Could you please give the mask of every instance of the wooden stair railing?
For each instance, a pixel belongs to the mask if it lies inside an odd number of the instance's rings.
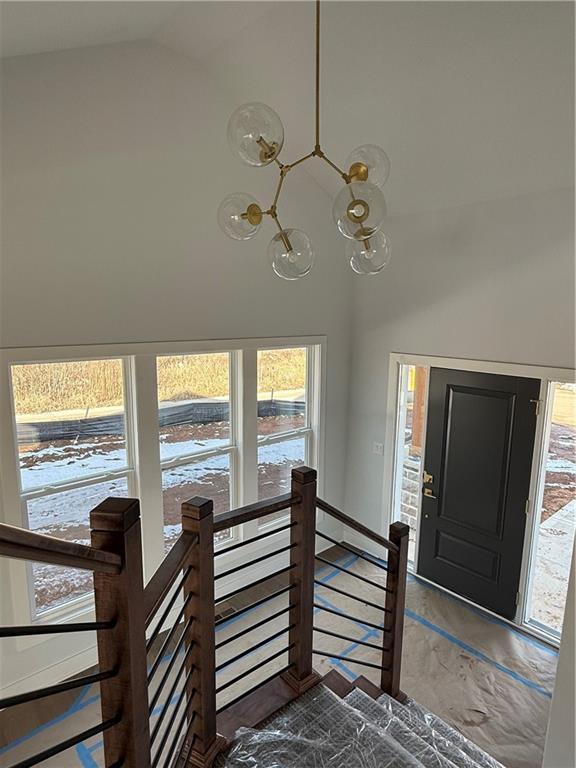
[[[291,493],[215,515],[212,501],[196,497],[182,504],[182,533],[146,587],[143,586],[139,501],[110,497],[91,512],[91,547],[75,544],[0,524],[0,555],[93,570],[96,622],[0,628],[0,637],[91,630],[97,633],[99,672],[36,691],[0,700],[0,709],[93,683],[100,683],[103,723],[8,768],[30,768],[97,733],[103,733],[106,768],[208,768],[240,725],[255,726],[322,678],[313,670],[313,655],[341,658],[313,646],[314,632],[359,642],[313,624],[315,608],[349,619],[355,618],[314,601],[315,584],[378,610],[384,622],[369,624],[382,632],[382,646],[365,643],[381,650],[378,664],[345,657],[346,661],[378,669],[381,690],[400,698],[400,673],[409,527],[394,522],[388,540],[316,497],[316,470],[300,467],[292,471]],[[274,579],[269,593],[234,611],[237,618],[284,595],[287,605],[216,643],[216,630],[227,618],[214,619],[218,604],[226,604],[251,588],[258,588]],[[316,529],[316,508],[387,550],[386,564]],[[214,533],[286,510],[290,520],[214,553]],[[385,588],[315,551],[320,537],[387,572]],[[289,530],[289,544],[215,574],[214,563],[219,556]],[[385,598],[372,601],[315,579],[316,559],[380,590]],[[214,600],[217,581],[277,556],[286,556],[288,565]],[[282,641],[281,649],[259,661],[259,665],[216,686],[216,675],[272,640]],[[286,626],[218,664],[217,651],[286,614]],[[276,670],[250,688],[251,674],[275,662]],[[232,698],[222,702],[222,692],[243,685]]]
[[[50,759],[98,734],[103,734],[107,768],[130,766],[146,768],[150,765],[148,714],[145,705],[146,655],[143,617],[141,547],[139,504],[138,500],[109,498],[91,512],[91,546],[69,542],[6,525],[0,523],[0,556],[66,566],[92,571],[94,575],[96,622],[0,627],[0,638],[94,631],[97,637],[99,671],[40,689],[0,699],[0,710],[99,682],[101,693],[102,722],[13,764],[8,768],[30,768]]]
[[[389,539],[386,539],[321,499],[317,499],[317,507],[347,527],[367,538],[388,551],[388,558],[385,564],[354,549],[341,542],[336,541],[317,529],[316,535],[353,554],[387,573],[386,587],[378,586],[385,594],[384,605],[380,607],[384,614],[383,626],[371,625],[362,618],[360,622],[381,630],[383,635],[380,685],[381,690],[396,698],[404,698],[400,688],[400,681],[408,558],[409,526],[399,522],[391,523],[389,530]],[[377,609],[379,606],[365,599],[324,584],[324,587]],[[367,581],[362,577],[317,555],[319,561],[333,566],[361,581]],[[322,605],[316,604],[317,609],[334,613]],[[357,661],[356,663],[370,667],[375,665]],[[359,641],[339,636],[352,642]]]

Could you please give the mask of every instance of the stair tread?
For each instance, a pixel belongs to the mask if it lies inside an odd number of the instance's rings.
[[[430,744],[434,745],[444,754],[449,755],[449,750],[445,747],[446,742],[480,768],[504,768],[498,761],[468,739],[456,729],[428,710],[422,705],[412,700],[402,704],[384,693],[378,700],[378,703],[391,712]],[[455,758],[449,758],[454,762]]]
[[[394,714],[376,701],[357,689],[344,698],[346,703],[358,710],[373,722],[383,728],[406,749],[420,761],[425,768],[454,768],[459,765],[468,768],[477,768],[477,764],[462,753],[454,763],[445,753],[449,750],[451,757],[453,750],[444,749],[444,755],[435,747],[426,742],[417,732],[413,730]]]
[[[244,768],[248,766],[264,766],[268,768],[311,768],[318,765],[329,765],[334,768],[423,768],[422,763],[392,737],[357,710],[351,707],[324,686],[319,684],[287,706],[260,730],[240,728],[236,735],[234,743],[227,755],[220,757],[215,764],[218,768]]]

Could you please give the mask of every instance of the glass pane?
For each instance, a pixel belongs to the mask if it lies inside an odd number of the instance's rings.
[[[553,390],[551,426],[546,458],[543,501],[537,535],[537,546],[532,579],[529,618],[554,634],[560,634],[563,621],[571,559],[575,535],[576,513],[576,384],[556,384]]]
[[[287,431],[306,426],[306,348],[293,348],[295,349],[262,350],[258,352],[258,435],[268,435]]]
[[[124,477],[115,480],[28,500],[27,505],[28,525],[30,530],[69,541],[90,545],[89,515],[92,509],[109,496],[124,497],[128,495],[127,481]],[[86,571],[43,564],[33,564],[33,581],[36,611],[40,613],[93,590],[92,574]]]
[[[416,531],[421,489],[423,440],[426,408],[426,392],[429,367],[401,365],[398,421],[398,438],[396,476],[396,496],[397,500],[396,519],[410,526],[409,543],[409,561],[414,562]]]
[[[164,536],[166,552],[170,549],[181,533],[181,504],[194,496],[202,496],[214,501],[214,513],[230,510],[230,462],[228,454],[201,460],[184,465],[163,470],[162,477],[164,520]],[[215,535],[215,543],[231,539],[231,532],[227,530]]]
[[[230,440],[229,385],[229,353],[158,357],[157,364],[161,461],[228,445]]]
[[[127,466],[122,360],[110,360],[16,365],[12,366],[12,382],[22,489],[27,490],[121,469]]]
[[[291,485],[291,469],[306,464],[306,452],[305,437],[258,447],[258,499],[263,500],[278,495],[289,492]],[[259,519],[259,525],[267,524],[275,520],[286,517],[288,511],[282,511]]]

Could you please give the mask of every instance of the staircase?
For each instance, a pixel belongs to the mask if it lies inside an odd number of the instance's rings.
[[[108,498],[90,512],[91,545],[77,544],[0,524],[0,556],[85,569],[93,573],[95,621],[0,627],[0,639],[71,633],[91,633],[97,644],[99,667],[75,678],[0,699],[0,710],[8,710],[98,684],[102,721],[33,752],[19,753],[8,768],[29,768],[42,764],[58,765],[63,754],[102,733],[105,768],[208,768],[233,744],[238,727],[254,728],[317,685],[322,679],[312,666],[314,657],[342,660],[371,669],[379,684],[378,691],[399,697],[409,527],[393,522],[386,539],[316,496],[316,470],[301,466],[292,471],[290,493],[214,515],[212,500],[196,497],[182,503],[182,533],[146,586],[143,577],[139,499]],[[251,539],[242,539],[224,550],[213,550],[217,533],[256,519],[272,519],[282,510],[288,522],[265,528]],[[378,560],[349,547],[343,534],[346,528],[371,540],[383,557]],[[380,572],[377,578],[352,570],[332,558],[334,547]],[[258,616],[240,630],[222,637],[219,633],[234,602],[234,619]],[[339,571],[352,581],[336,586],[317,579],[318,563]],[[379,637],[375,643],[353,637],[359,611],[372,611],[360,621]],[[343,530],[342,538],[334,539],[317,522],[317,509]],[[233,567],[215,567],[224,551],[242,553]],[[345,622],[335,630],[314,619],[320,611]],[[341,656],[340,645],[362,648],[372,656]],[[258,580],[250,577],[254,567],[263,563],[274,569]],[[329,592],[334,603],[314,594],[317,586]],[[269,546],[269,536],[276,536],[276,545]],[[243,586],[229,588],[239,578]],[[256,542],[262,554],[254,555]],[[257,664],[250,656],[258,651]]]
[[[377,697],[378,690],[364,678],[359,678],[353,687],[336,672],[329,674],[323,683],[316,686],[285,708],[260,729],[240,729],[230,750],[219,757],[214,768],[310,768],[320,766],[341,768],[503,768],[498,762],[469,741],[460,733],[418,704],[408,699],[403,704],[386,694]]]

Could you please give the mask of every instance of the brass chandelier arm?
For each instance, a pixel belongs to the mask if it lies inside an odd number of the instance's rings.
[[[281,166],[283,167],[289,170],[290,170],[309,159],[314,156],[315,156],[315,150],[313,150],[313,151],[304,156],[292,163],[287,165]]]
[[[280,173],[280,178],[273,201],[269,209],[275,209],[285,180],[286,174],[283,166]]]
[[[292,245],[285,231],[281,225],[279,221],[277,213],[275,207],[270,209],[270,215],[273,219],[275,223],[278,228],[282,241],[288,252],[292,252]]]
[[[340,168],[327,157],[321,149],[319,152],[315,152],[316,156],[323,160],[330,166],[342,177],[346,184],[350,184],[350,176],[344,171]]]

